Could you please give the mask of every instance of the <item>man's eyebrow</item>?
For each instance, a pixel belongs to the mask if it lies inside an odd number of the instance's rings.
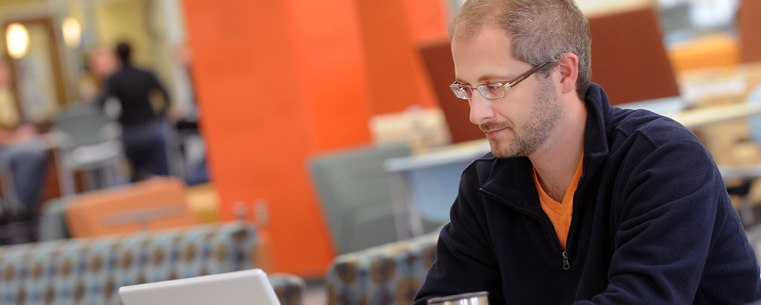
[[[483,75],[476,80],[478,84],[486,82],[493,80],[498,80],[507,81],[515,78],[515,76],[504,75],[486,74],[487,75]],[[463,84],[467,84],[469,83],[463,80],[458,77],[455,77],[455,81],[458,83]]]
[[[488,81],[493,80],[507,80],[512,79],[516,76],[503,75],[485,74],[487,75],[483,75],[477,79],[479,83]]]

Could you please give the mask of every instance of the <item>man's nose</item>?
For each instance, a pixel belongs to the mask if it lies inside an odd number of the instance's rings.
[[[490,120],[494,118],[494,112],[492,108],[491,101],[483,97],[478,90],[473,90],[472,97],[469,101],[470,109],[470,115],[469,117],[472,124],[478,125],[482,123]]]

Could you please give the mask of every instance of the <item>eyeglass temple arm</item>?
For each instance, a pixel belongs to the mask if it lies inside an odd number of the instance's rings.
[[[522,74],[516,79],[509,83],[505,85],[508,89],[520,82],[534,73],[545,66],[551,62],[545,62],[545,63],[538,65],[533,68]]]

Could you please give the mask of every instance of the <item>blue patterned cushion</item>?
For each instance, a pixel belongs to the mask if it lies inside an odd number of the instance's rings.
[[[212,224],[179,229],[95,238],[58,241],[0,247],[0,304],[113,305],[121,304],[117,292],[120,286],[255,268],[255,252],[257,247],[256,228],[238,221],[224,224]],[[299,285],[298,280],[281,280],[281,285]]]
[[[410,305],[424,280],[428,270],[435,260],[435,248],[438,237],[438,231],[433,232],[410,240],[392,243],[336,257],[331,264],[325,280],[328,297],[328,305]]]
[[[304,300],[304,295],[306,291],[306,285],[303,279],[297,276],[283,273],[277,273],[269,277],[270,283],[273,287],[281,305],[302,305]]]

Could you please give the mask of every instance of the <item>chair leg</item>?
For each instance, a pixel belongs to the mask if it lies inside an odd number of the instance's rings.
[[[69,197],[74,195],[76,191],[75,188],[74,176],[74,172],[65,164],[65,160],[61,157],[65,152],[59,150],[56,154],[56,162],[58,166],[59,185],[62,197]]]
[[[101,179],[102,187],[106,188],[110,188],[116,186],[115,169],[110,165],[105,165],[102,169],[101,168],[102,172]]]
[[[90,169],[92,170],[88,170],[84,171],[85,179],[85,183],[87,191],[90,191],[95,190],[99,188],[98,181],[97,176],[96,178],[97,173],[97,169]]]
[[[753,211],[750,200],[750,192],[754,179],[744,179],[740,184],[735,186],[727,187],[727,192],[731,195],[735,195],[741,197],[740,208],[740,215],[742,224],[747,227],[756,223],[754,218]]]
[[[753,210],[751,206],[749,196],[745,195],[742,199],[741,204],[740,210],[741,208],[741,220],[743,225],[747,227],[751,226],[755,224],[755,218],[753,214]]]

